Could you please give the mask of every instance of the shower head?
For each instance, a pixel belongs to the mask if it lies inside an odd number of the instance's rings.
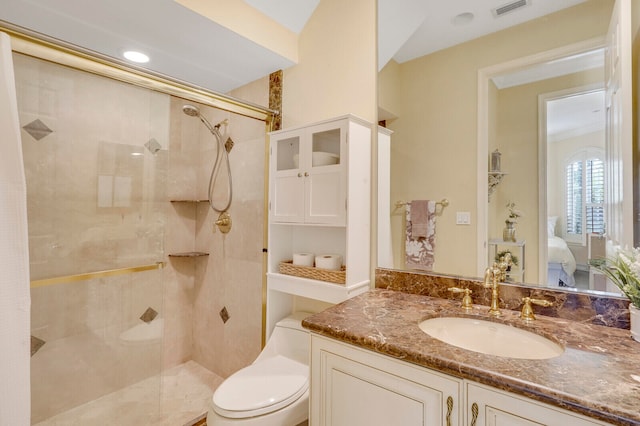
[[[200,112],[198,108],[192,105],[187,104],[182,107],[183,111],[186,115],[194,117],[198,117],[200,116]]]
[[[189,104],[185,104],[182,108],[183,112],[187,115],[191,117],[196,117],[200,119],[200,120],[217,139],[222,139],[217,130],[218,127],[213,127],[210,123],[205,117],[201,115],[199,108],[195,106]]]

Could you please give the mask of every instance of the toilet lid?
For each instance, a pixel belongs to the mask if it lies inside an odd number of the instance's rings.
[[[233,374],[220,385],[213,395],[213,406],[216,412],[224,417],[235,418],[244,418],[267,414],[287,406],[301,397],[308,388],[309,367],[304,364],[282,356],[278,355],[255,363]]]

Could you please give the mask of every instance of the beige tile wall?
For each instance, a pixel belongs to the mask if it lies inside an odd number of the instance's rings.
[[[38,141],[24,130],[22,134],[28,190],[28,205],[32,280],[165,261],[165,269],[36,288],[32,289],[32,334],[46,343],[32,356],[32,418],[36,422],[192,359],[219,375],[226,376],[251,362],[261,350],[262,239],[265,123],[200,105],[204,116],[213,123],[229,118],[228,133],[235,143],[229,157],[233,174],[234,199],[230,211],[234,225],[229,235],[212,231],[217,215],[204,203],[172,203],[168,200],[206,199],[209,176],[215,153],[214,138],[199,120],[182,113],[183,100],[18,55],[15,59],[21,126],[39,118],[54,131]],[[164,321],[163,339],[132,346],[120,339],[121,333],[141,323],[140,316],[151,306]],[[100,206],[99,200],[106,196],[97,175],[121,177],[132,185],[125,206]],[[233,95],[266,105],[269,85],[267,77],[238,91]],[[174,258],[167,254],[196,250],[210,252],[208,258]],[[143,146],[152,137],[163,147],[155,156]],[[225,306],[231,318],[224,324],[218,312]]]

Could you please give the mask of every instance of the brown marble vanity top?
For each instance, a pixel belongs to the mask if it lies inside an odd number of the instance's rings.
[[[631,338],[628,330],[589,324],[537,315],[535,321],[528,323],[519,318],[519,312],[503,309],[501,318],[494,320],[487,315],[487,306],[475,305],[468,314],[459,306],[461,302],[389,290],[375,289],[305,319],[302,325],[316,333],[399,359],[446,373],[460,378],[469,379],[608,422],[621,425],[640,425],[640,344]],[[470,351],[453,346],[431,337],[419,329],[418,324],[428,318],[442,316],[469,316],[491,321],[497,321],[535,332],[556,341],[565,347],[564,353],[557,357],[544,360],[527,360],[499,357]]]

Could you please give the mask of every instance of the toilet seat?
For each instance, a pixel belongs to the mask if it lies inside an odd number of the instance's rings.
[[[289,405],[301,397],[307,390],[309,386],[308,378],[309,374],[309,366],[281,355],[277,355],[253,364],[238,371],[223,382],[213,395],[213,408],[219,415],[229,418],[245,418],[258,416],[271,413]]]

